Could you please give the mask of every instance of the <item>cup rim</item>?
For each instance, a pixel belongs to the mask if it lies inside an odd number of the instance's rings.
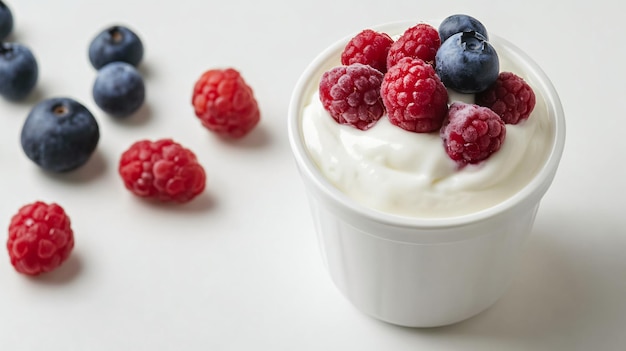
[[[288,110],[288,135],[292,152],[303,176],[307,177],[322,194],[350,212],[356,213],[378,223],[396,227],[430,229],[446,229],[480,222],[501,213],[507,212],[530,198],[536,198],[537,203],[551,184],[561,159],[565,142],[565,122],[564,111],[556,89],[546,74],[534,60],[518,47],[507,40],[489,32],[489,40],[522,62],[530,75],[534,76],[544,97],[549,113],[554,119],[554,135],[548,156],[534,178],[516,193],[496,205],[465,215],[441,218],[426,218],[402,216],[373,209],[361,204],[354,200],[330,183],[316,165],[306,149],[301,131],[301,112],[310,89],[311,82],[318,78],[315,74],[326,61],[339,52],[356,33],[352,33],[331,44],[311,61],[299,78],[292,93]],[[399,33],[405,29],[420,23],[436,23],[436,21],[417,21],[404,20],[377,25],[369,28],[378,31],[395,31]]]

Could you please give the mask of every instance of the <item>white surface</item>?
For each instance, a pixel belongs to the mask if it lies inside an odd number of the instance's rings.
[[[621,350],[626,342],[626,235],[626,206],[625,121],[621,105],[626,89],[622,81],[626,74],[626,52],[622,46],[622,7],[618,1],[573,2],[565,6],[556,2],[453,2],[361,1],[359,6],[328,0],[304,2],[271,1],[175,2],[61,0],[57,1],[15,0],[10,2],[16,18],[15,40],[31,46],[40,62],[41,73],[37,96],[22,105],[0,101],[0,195],[0,228],[5,228],[19,206],[37,199],[59,202],[71,215],[76,236],[76,251],[62,269],[34,280],[15,274],[6,257],[0,268],[0,350],[404,350]],[[363,315],[346,302],[334,286],[322,266],[307,204],[287,142],[286,113],[291,90],[301,72],[319,51],[339,38],[375,24],[399,20],[440,18],[460,11],[480,18],[489,30],[517,44],[542,66],[559,91],[568,122],[568,135],[561,168],[544,199],[511,290],[489,310],[467,321],[448,327],[424,330],[395,327]],[[84,102],[99,119],[102,135],[97,153],[84,169],[65,176],[50,176],[38,170],[23,154],[18,143],[21,123],[36,99],[59,95],[71,96]],[[137,138],[173,137],[194,150],[209,174],[207,193],[184,207],[155,206],[135,198],[123,188],[115,170],[119,154]],[[87,44],[100,29],[115,22],[127,23],[142,36],[147,50],[142,69],[146,78],[148,103],[141,113],[128,122],[115,122],[96,109],[89,92],[96,74],[87,61]],[[262,122],[254,133],[240,142],[224,142],[203,130],[190,106],[192,84],[205,69],[225,66],[237,67],[254,89],[262,110]]]

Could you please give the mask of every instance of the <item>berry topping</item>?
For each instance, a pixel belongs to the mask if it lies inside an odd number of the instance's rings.
[[[8,6],[4,2],[0,0],[0,41],[4,40],[12,33],[13,27],[13,17],[12,12]]]
[[[130,116],[141,107],[145,99],[145,85],[142,77],[135,67],[125,62],[112,62],[104,66],[99,70],[92,89],[93,99],[100,109],[114,117],[123,118]]]
[[[12,217],[9,227],[9,235],[7,243],[7,247],[11,263],[17,272],[29,275],[36,275],[54,270],[67,260],[74,247],[74,238],[70,220],[62,207],[54,203],[48,204],[38,201],[24,206]]]
[[[444,19],[441,23],[439,27],[439,34],[442,42],[444,42],[451,36],[457,33],[462,32],[467,32],[472,31],[476,32],[480,34],[488,40],[488,35],[487,31],[485,27],[480,21],[475,18],[468,15],[462,14],[456,14],[448,17]]]
[[[256,126],[260,119],[260,111],[252,90],[237,70],[230,68],[225,69],[214,69],[206,71],[195,83],[192,100],[196,116],[198,117],[206,128],[220,135],[232,138],[240,138],[246,135]]]
[[[119,61],[125,62],[136,67],[141,62],[144,52],[144,48],[141,40],[136,33],[124,26],[116,25],[105,29],[98,34],[91,42],[88,51],[90,62],[95,69],[99,69],[109,63]]]
[[[485,90],[497,79],[499,72],[499,60],[495,50],[483,35],[472,31],[457,33],[448,38],[441,46],[437,52],[436,57],[436,71],[444,84],[449,88],[462,93],[476,93]]]
[[[322,75],[319,87],[319,96],[324,107],[338,123],[351,125],[361,130],[365,130],[373,126],[384,113],[384,108],[380,94],[380,90],[383,79],[383,73],[367,65],[356,63],[347,66],[335,67]]]
[[[437,51],[440,46],[441,42],[437,29],[430,25],[425,23],[421,23],[409,28],[392,44],[387,57],[387,69],[389,69],[403,58],[406,57],[418,58],[430,64],[434,62]]]
[[[52,98],[40,102],[33,107],[25,120],[21,133],[21,145],[28,158],[45,170],[53,172],[64,172],[73,170],[85,164],[96,148],[100,136],[98,123],[88,109],[78,102],[69,98]]]
[[[34,56],[28,47],[14,43],[0,43],[0,94],[7,99],[16,101],[21,100],[28,96],[35,86],[38,78],[38,65]]]
[[[535,106],[536,98],[532,89],[522,78],[511,72],[501,72],[494,83],[486,90],[476,95],[476,104],[490,108],[492,110],[501,117],[504,122],[508,124],[516,124],[528,118]]]
[[[407,57],[402,59],[385,74],[381,88],[381,94],[383,102],[387,110],[390,122],[406,130],[414,132],[430,132],[438,130],[441,126],[446,114],[448,97],[447,90],[437,76],[432,66],[420,59]]]
[[[355,63],[359,63],[371,66],[384,74],[387,70],[387,56],[393,40],[387,33],[380,33],[370,29],[365,29],[350,40],[344,49],[341,55],[341,63],[346,66]]]
[[[468,104],[459,102],[454,102],[450,107],[446,118],[440,132],[446,152],[451,159],[462,165],[467,164],[474,164],[486,159],[492,154],[499,150],[506,136],[506,128],[504,123],[500,117],[488,108],[472,104]]]
[[[182,203],[190,201],[205,190],[206,178],[204,168],[198,163],[195,153],[170,139],[162,139],[155,141],[143,140],[135,142],[121,156],[118,170],[126,188],[137,196],[167,202],[175,202]]]

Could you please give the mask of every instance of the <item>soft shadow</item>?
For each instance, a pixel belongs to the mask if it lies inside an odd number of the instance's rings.
[[[33,89],[24,99],[18,100],[5,100],[18,105],[29,106],[33,106],[44,98],[45,94],[45,90],[39,82],[39,80]]]
[[[14,27],[12,31],[4,40],[4,42],[10,42],[19,43],[19,34],[16,33],[15,26]]]
[[[73,252],[67,260],[60,266],[51,272],[43,273],[40,275],[28,278],[34,283],[49,285],[60,285],[67,284],[74,280],[79,275],[83,268],[83,259],[77,252]]]
[[[156,210],[166,213],[204,213],[215,209],[218,204],[214,196],[205,190],[204,192],[198,195],[193,199],[186,203],[159,202],[159,201],[135,197],[137,201],[141,202],[143,205],[148,206]]]
[[[258,149],[262,148],[267,147],[271,144],[272,140],[269,132],[263,124],[259,124],[247,135],[241,138],[237,139],[223,137],[222,140],[226,143],[232,146],[247,149]]]
[[[107,114],[107,117],[115,123],[120,125],[129,126],[142,126],[146,124],[151,120],[152,116],[152,110],[149,103],[145,101],[140,108],[131,115],[122,118],[113,116]]]
[[[91,182],[105,173],[108,166],[105,158],[99,148],[97,148],[86,163],[77,169],[68,172],[60,173],[56,173],[48,172],[42,169],[40,170],[48,176],[56,180],[68,183],[79,184]]]
[[[521,266],[509,290],[495,305],[470,319],[448,326],[433,328],[404,328],[386,324],[397,332],[414,334],[421,338],[461,337],[479,340],[489,339],[502,340],[510,344],[532,349],[538,345],[553,345],[549,349],[568,350],[579,342],[590,342],[591,335],[595,341],[622,335],[620,320],[626,306],[613,306],[620,285],[608,272],[626,272],[625,260],[593,260],[567,250],[551,233],[571,233],[575,237],[581,237],[595,232],[588,222],[576,221],[577,216],[564,214],[560,218],[554,216],[534,230],[522,257]],[[613,219],[615,228],[620,228],[617,219]],[[596,219],[605,222],[611,219]]]
[[[145,80],[153,79],[155,70],[151,67],[150,63],[142,60],[142,62],[138,65],[137,69],[141,75],[144,79]]]

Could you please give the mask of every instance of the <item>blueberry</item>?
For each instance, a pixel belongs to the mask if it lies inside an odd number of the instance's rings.
[[[99,127],[94,117],[88,109],[78,102],[70,98],[51,98],[40,102],[33,107],[26,119],[21,132],[21,145],[28,158],[45,170],[57,173],[71,171],[83,165],[93,153],[99,141]]]
[[[435,59],[435,69],[439,77],[446,87],[462,93],[476,93],[485,90],[497,79],[499,72],[499,60],[496,52],[492,45],[480,34],[476,32],[461,32],[450,36],[440,47],[437,52]]]
[[[9,34],[11,34],[13,27],[13,17],[12,13],[10,9],[4,2],[0,0],[0,41],[5,40]]]
[[[10,100],[20,100],[26,97],[33,89],[36,84],[38,76],[38,65],[34,56],[28,47],[15,43],[0,43],[0,95]]]
[[[141,39],[131,30],[124,26],[117,25],[109,27],[101,32],[94,38],[90,44],[88,52],[90,61],[94,68],[99,69],[110,62],[120,61],[128,63],[136,67],[142,59],[144,51],[143,45]]]
[[[99,107],[105,112],[115,117],[122,118],[129,116],[141,107],[145,98],[145,88],[143,79],[139,72],[131,65],[123,62],[114,62],[106,65],[99,70],[92,91],[94,100]]]
[[[461,14],[455,14],[457,15],[452,15],[444,19],[441,23],[438,30],[442,44],[446,40],[451,36],[457,33],[461,32],[470,31],[474,31],[479,33],[488,40],[488,35],[487,31],[485,27],[480,21],[473,17],[467,15]]]

